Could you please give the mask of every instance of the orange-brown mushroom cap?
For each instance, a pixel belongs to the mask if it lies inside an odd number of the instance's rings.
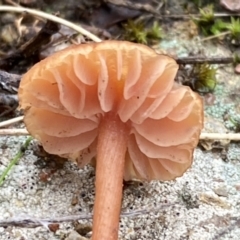
[[[24,120],[29,132],[42,143],[45,150],[52,154],[57,154],[76,161],[80,167],[88,163],[96,154],[96,147],[99,122],[108,111],[118,115],[120,119],[131,127],[126,158],[124,179],[169,180],[180,176],[191,166],[193,151],[198,142],[203,123],[203,110],[201,98],[188,87],[177,84],[174,80],[178,67],[174,59],[164,55],[159,55],[153,50],[143,45],[122,41],[107,41],[99,43],[93,43],[84,45],[72,46],[51,56],[32,67],[24,76],[20,84],[19,93],[20,107],[26,110]]]

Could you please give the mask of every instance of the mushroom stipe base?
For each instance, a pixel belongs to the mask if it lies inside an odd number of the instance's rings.
[[[107,113],[101,121],[99,131],[97,150],[96,184],[96,195],[94,208],[93,229],[94,229],[92,239],[95,240],[109,240],[118,238],[119,219],[121,207],[122,195],[123,180],[125,156],[127,149],[127,144],[130,130],[126,124],[122,122],[118,116],[112,113]]]

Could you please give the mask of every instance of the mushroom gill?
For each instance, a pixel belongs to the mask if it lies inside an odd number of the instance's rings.
[[[80,167],[90,162],[92,157],[96,156],[97,160],[96,177],[96,198],[94,210],[94,218],[93,239],[116,239],[117,235],[122,189],[122,179],[169,180],[180,176],[191,166],[193,151],[198,142],[203,123],[202,99],[189,88],[175,83],[174,80],[178,67],[175,60],[165,55],[159,55],[153,50],[143,45],[122,41],[106,41],[99,43],[95,43],[73,46],[56,53],[32,67],[24,76],[21,82],[19,90],[19,99],[21,108],[25,110],[24,121],[29,132],[40,141],[47,152],[60,155],[77,162]],[[112,217],[105,221],[107,214]],[[106,193],[108,197],[104,200]],[[108,210],[111,204],[112,209]],[[120,202],[115,199],[119,198]]]

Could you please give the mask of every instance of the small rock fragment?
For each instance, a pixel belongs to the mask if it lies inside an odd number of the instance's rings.
[[[49,230],[55,233],[59,228],[59,224],[55,223],[50,224],[48,226]]]
[[[74,206],[78,204],[78,196],[75,194],[74,194],[71,201],[71,205]]]
[[[236,74],[240,74],[240,64],[237,64],[235,68],[235,72]]]
[[[228,191],[225,185],[221,185],[223,186],[220,186],[214,189],[214,191],[218,196],[227,197],[228,195]]]
[[[67,240],[89,240],[89,239],[84,237],[80,235],[75,231],[71,231],[68,237],[64,239]]]
[[[75,224],[74,225],[75,232],[76,230],[79,234],[84,236],[88,234],[88,233],[92,231],[92,225],[89,223],[84,224],[82,223],[78,223],[78,222]]]

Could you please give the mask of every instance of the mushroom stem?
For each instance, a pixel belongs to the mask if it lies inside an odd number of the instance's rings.
[[[130,129],[128,128],[127,124],[122,122],[118,116],[112,113],[107,113],[101,121],[99,130],[97,150],[96,182],[96,193],[94,209],[93,226],[93,233],[92,240],[118,240],[118,235],[119,221],[120,215],[122,196],[122,189],[124,169],[125,157]]]

